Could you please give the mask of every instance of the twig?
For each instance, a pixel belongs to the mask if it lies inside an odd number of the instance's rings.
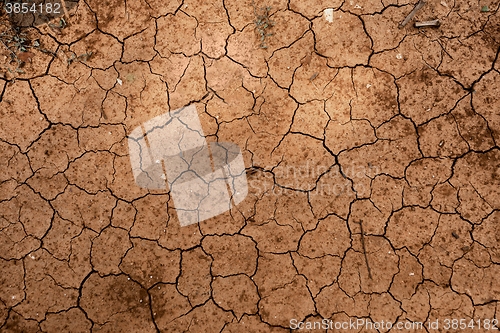
[[[439,20],[438,19],[434,19],[436,20],[428,21],[415,22],[414,25],[416,28],[429,27],[440,27],[441,24]]]
[[[365,261],[367,267],[368,273],[369,278],[372,279],[371,269],[369,265],[366,248],[364,234],[364,232],[362,224],[362,220],[361,220],[357,223],[359,223],[361,231],[361,239]]]
[[[425,4],[425,1],[423,0],[419,0],[419,1],[415,6],[413,9],[407,16],[404,20],[399,26],[399,28],[402,28],[407,25],[410,20],[415,16],[418,10],[422,8]]]

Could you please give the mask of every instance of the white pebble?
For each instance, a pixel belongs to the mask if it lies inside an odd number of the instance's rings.
[[[332,23],[334,18],[333,17],[334,9],[332,8],[328,8],[324,10],[324,14],[325,20],[331,23],[331,21]]]

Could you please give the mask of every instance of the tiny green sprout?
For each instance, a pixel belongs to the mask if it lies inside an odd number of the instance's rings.
[[[487,5],[484,5],[483,7],[482,5],[481,12],[489,12],[490,11],[488,6]]]

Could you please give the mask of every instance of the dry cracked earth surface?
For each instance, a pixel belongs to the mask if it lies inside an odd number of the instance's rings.
[[[305,329],[326,319],[338,323],[359,319],[374,322],[424,323],[424,328],[406,327],[406,332],[493,332],[500,315],[500,20],[498,0],[463,1],[429,0],[405,28],[397,28],[416,3],[403,0],[331,1],[314,0],[220,1],[84,0],[54,22],[13,31],[26,37],[11,52],[1,45],[0,108],[0,332],[327,332],[374,332],[370,327]],[[135,185],[126,136],[147,120],[190,104],[195,104],[207,141],[235,142],[242,150],[250,190],[245,200],[224,214],[181,228],[168,190],[147,190]],[[439,28],[414,29],[413,22],[438,18],[442,22]],[[446,327],[445,319],[466,319],[467,328]],[[428,326],[439,319],[439,327]]]

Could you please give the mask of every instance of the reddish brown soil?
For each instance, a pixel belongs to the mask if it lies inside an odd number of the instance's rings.
[[[0,44],[0,332],[324,332],[328,330],[293,330],[293,320],[314,324],[326,319],[341,323],[363,318],[375,322],[423,322],[426,328],[439,319],[439,328],[428,332],[481,332],[476,322],[500,320],[500,21],[499,0],[464,1],[430,0],[404,29],[397,28],[416,3],[406,1],[232,0],[204,1],[88,0],[80,2],[64,16],[65,27],[56,27],[60,19],[22,30],[29,40],[27,54],[14,49],[19,62]],[[149,119],[194,102],[208,141],[229,141],[241,146],[248,171],[249,193],[245,200],[230,211],[202,222],[181,228],[168,191],[141,189],[135,183],[128,154],[127,134]],[[268,5],[271,24],[266,30],[263,44],[255,24]],[[445,329],[446,319],[476,320],[474,329]],[[412,22],[440,18],[440,28],[415,29]],[[328,21],[322,11],[333,8],[333,22]],[[344,332],[373,332],[366,326]],[[2,12],[2,29],[11,31]]]

